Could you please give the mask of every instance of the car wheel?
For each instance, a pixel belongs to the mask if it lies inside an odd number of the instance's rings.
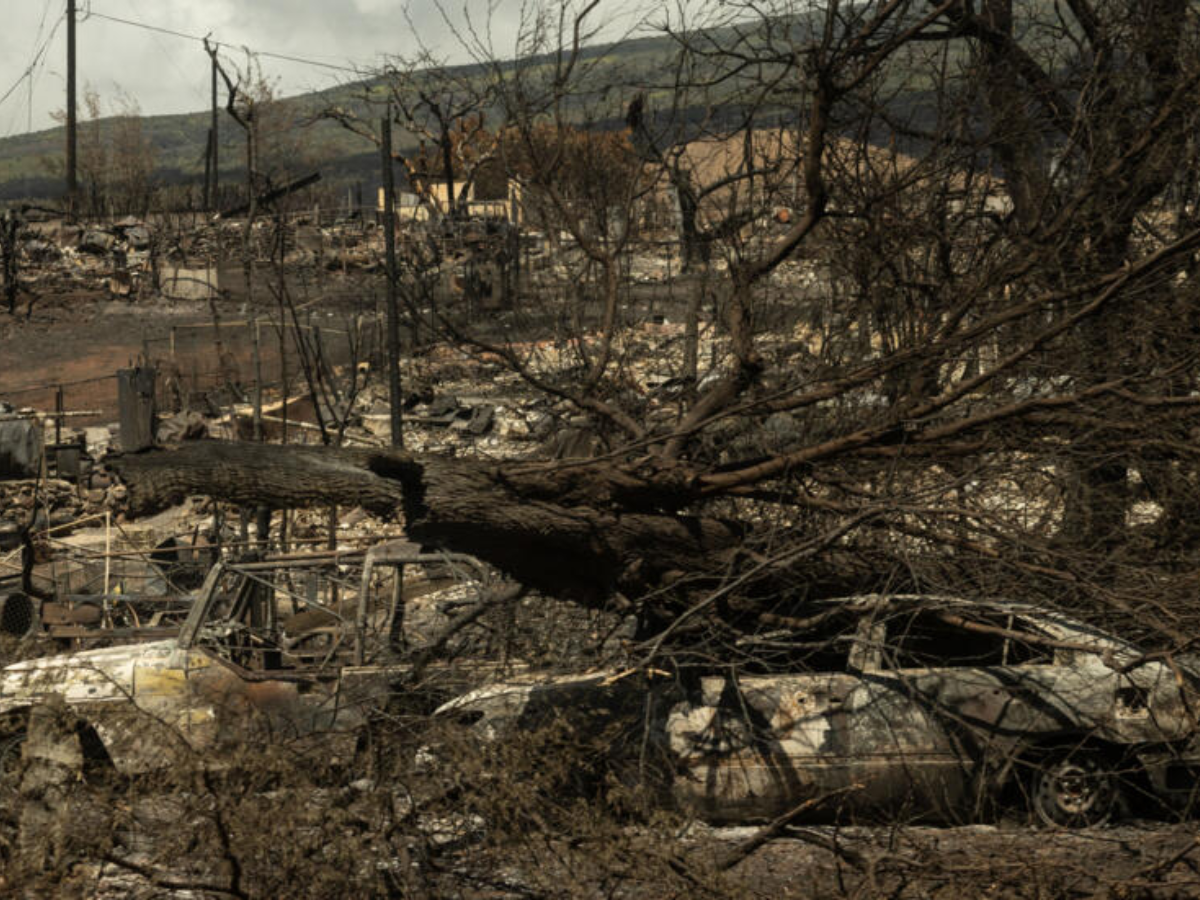
[[[1112,818],[1117,809],[1120,790],[1118,778],[1110,762],[1101,755],[1090,751],[1079,750],[1049,757],[1039,766],[1034,780],[1032,802],[1035,812],[1047,824],[1069,827],[1084,827],[1102,824]]]

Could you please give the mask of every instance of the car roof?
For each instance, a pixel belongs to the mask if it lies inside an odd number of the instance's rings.
[[[1124,649],[1137,649],[1130,642],[1056,611],[1028,603],[999,598],[977,599],[951,595],[906,593],[871,593],[821,599],[822,604],[844,604],[859,612],[882,611],[895,605],[898,612],[904,609],[927,609],[999,614],[1020,616],[1056,638]]]

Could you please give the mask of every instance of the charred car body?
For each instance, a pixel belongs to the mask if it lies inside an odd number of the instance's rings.
[[[175,638],[89,650],[23,661],[0,670],[0,719],[7,725],[2,756],[10,761],[19,743],[26,758],[49,758],[81,764],[86,754],[99,754],[123,773],[137,773],[171,764],[173,749],[217,761],[223,751],[253,741],[287,742],[294,750],[315,737],[326,754],[354,744],[356,729],[394,693],[398,679],[413,679],[418,667],[396,648],[406,593],[403,573],[406,566],[437,567],[442,583],[463,586],[474,600],[487,576],[475,559],[457,554],[424,553],[418,545],[395,541],[364,552],[333,553],[246,563],[218,562],[209,572]],[[29,713],[58,706],[78,724],[72,729],[52,728],[47,717]],[[430,665],[419,672],[426,682],[444,678],[464,690],[453,674]]]
[[[438,712],[488,740],[566,720],[586,732],[618,733],[620,747],[631,748],[641,771],[645,788],[707,819],[719,822],[771,820],[800,810],[841,818],[863,814],[961,821],[987,815],[999,801],[1021,797],[1045,822],[1071,826],[1097,824],[1128,808],[1125,802],[1140,792],[1188,812],[1196,799],[1200,757],[1196,710],[1200,695],[1195,662],[1152,654],[1068,618],[1022,605],[921,596],[872,595],[825,602],[790,630],[759,637],[754,666],[645,675],[604,672],[570,678],[523,677],[477,689],[444,705]]]

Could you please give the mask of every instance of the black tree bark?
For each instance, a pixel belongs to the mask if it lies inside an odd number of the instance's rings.
[[[359,505],[385,517],[402,517],[410,540],[476,555],[532,588],[594,604],[604,602],[616,593],[640,592],[686,573],[691,576],[723,571],[740,545],[743,531],[734,523],[662,510],[659,486],[638,484],[612,466],[562,467],[514,464],[506,467],[470,461],[423,458],[401,452],[205,441],[112,458],[111,465],[128,488],[131,511],[140,515],[198,493],[237,504],[292,508],[332,504]]]

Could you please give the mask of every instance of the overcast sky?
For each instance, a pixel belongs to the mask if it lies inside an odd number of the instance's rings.
[[[448,30],[433,0],[90,0],[77,0],[77,80],[80,99],[86,84],[100,93],[109,114],[111,100],[123,92],[137,100],[144,114],[191,112],[208,106],[208,61],[201,43],[107,20],[105,15],[197,36],[208,34],[221,43],[353,67],[378,65],[385,55],[415,55],[421,42],[449,61],[467,61],[467,55]],[[65,107],[66,0],[0,0],[0,96],[18,86],[0,105],[0,137],[54,126],[51,113]],[[521,0],[450,0],[445,4],[459,20],[465,7],[482,25],[491,6],[492,40],[499,56],[511,57],[521,12]],[[355,77],[350,73],[262,57],[263,73],[276,78],[285,96],[327,87]],[[628,26],[629,12],[620,23],[605,34],[613,40]],[[609,0],[603,5],[612,10],[630,6],[622,0]],[[33,64],[33,80],[21,78]]]

